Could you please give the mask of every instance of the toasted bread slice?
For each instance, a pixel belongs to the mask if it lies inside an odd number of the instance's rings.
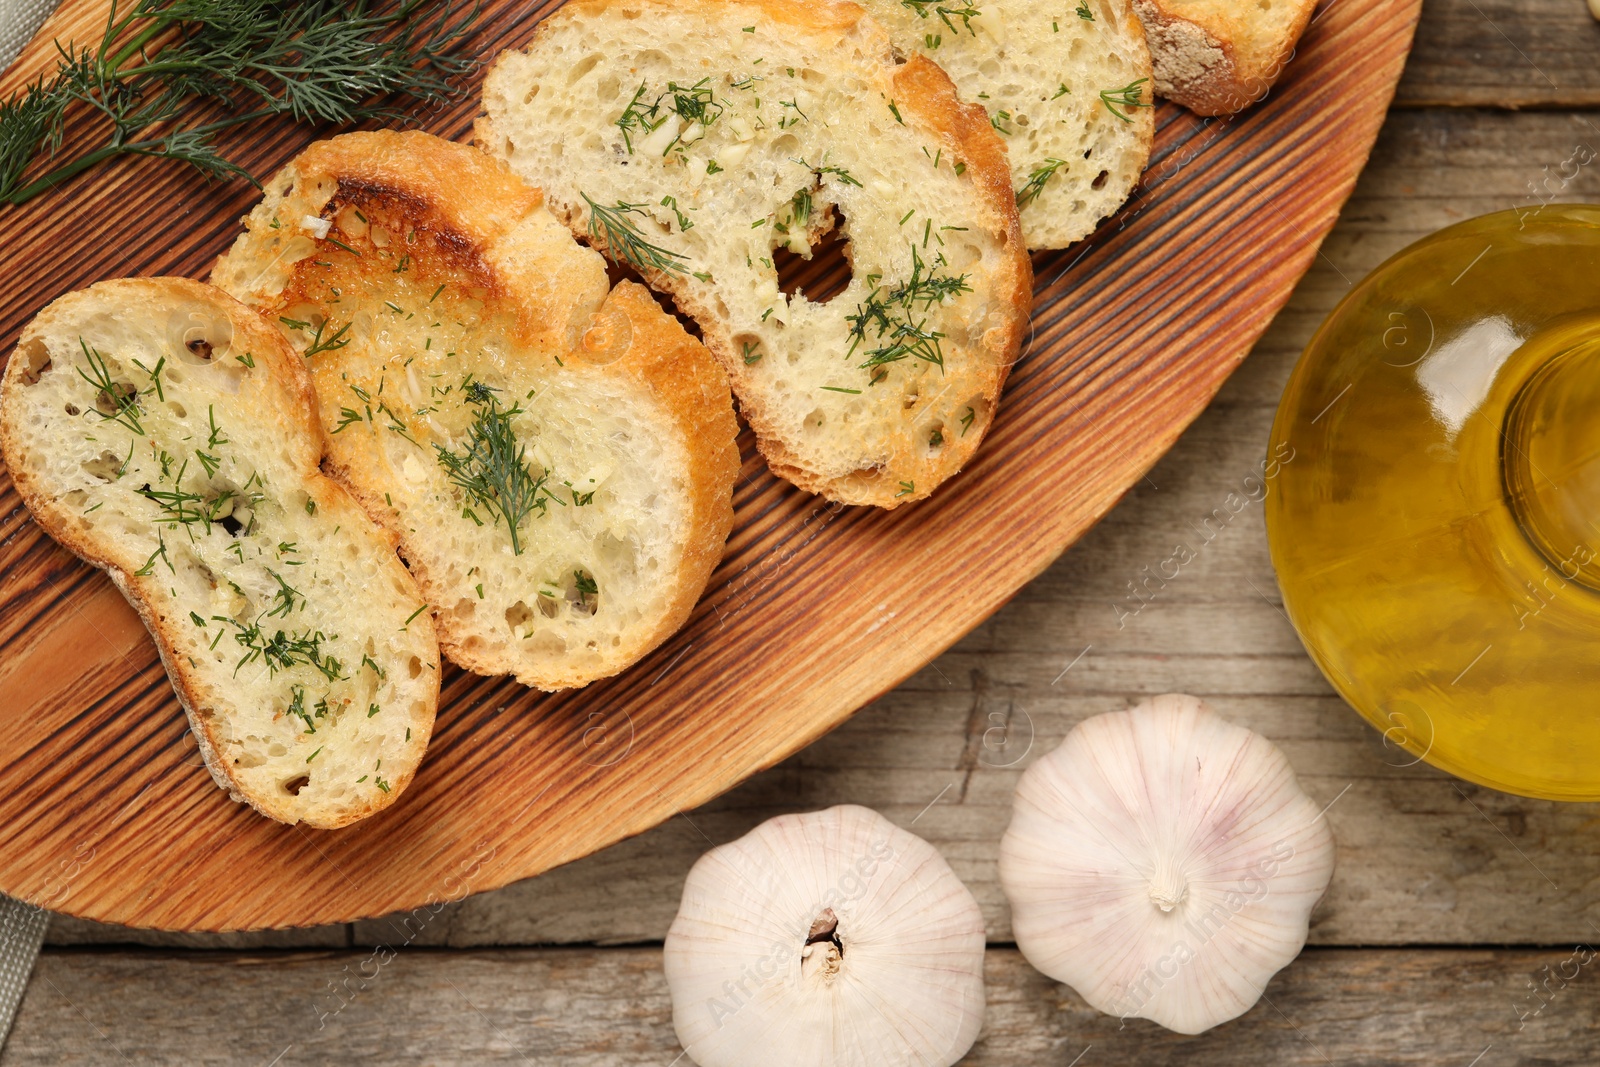
[[[322,442],[309,375],[282,335],[225,293],[187,279],[156,278],[104,282],[55,300],[26,327],[0,381],[0,448],[17,489],[41,527],[86,561],[105,570],[141,615],[158,648],[212,777],[236,799],[279,821],[333,829],[389,806],[410,782],[428,744],[439,694],[438,647],[418,588],[395,553],[395,540],[318,468]]]
[[[454,661],[481,674],[508,674],[545,690],[575,687],[622,670],[682,626],[721,555],[732,520],[731,494],[739,463],[731,395],[720,367],[641,286],[626,282],[609,291],[602,257],[578,244],[543,207],[541,195],[482,152],[418,132],[351,133],[311,146],[275,176],[236,244],[216,265],[214,281],[286,326],[311,367],[329,440],[329,468],[400,541],[401,549],[437,616],[441,645]]]
[[[842,502],[891,507],[926,497],[964,464],[988,429],[1027,320],[1032,281],[1004,147],[981,107],[963,105],[946,74],[920,55],[897,65],[887,32],[853,4],[830,0],[578,0],[541,22],[527,51],[503,52],[486,77],[476,141],[546,193],[553,211],[589,241],[633,265],[699,323],[708,347],[722,360],[772,470],[800,487]],[[838,221],[854,274],[845,292],[824,303],[781,291],[774,257],[784,248],[809,258],[812,245]]]
[[[1135,9],[1144,23],[1153,59],[1156,93],[1206,117],[1235,113],[1264,98],[1292,56],[1296,44],[1311,19],[1317,0],[1267,0],[1246,4],[1230,0],[1133,0]]]
[[[1144,30],[1129,0],[1084,0],[1074,8],[1057,0],[1000,0],[955,4],[943,0],[858,0],[863,8],[887,27],[899,54],[924,54],[947,72],[966,101],[984,105],[1007,147],[1024,237],[1029,249],[1063,248],[1085,236],[1126,201],[1148,162],[1154,132],[1152,68]]]

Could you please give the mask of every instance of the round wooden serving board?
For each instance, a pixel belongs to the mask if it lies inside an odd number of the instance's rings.
[[[509,681],[446,669],[435,739],[415,782],[393,808],[348,830],[322,832],[272,823],[226,798],[204,770],[152,643],[111,583],[61,549],[35,526],[6,477],[0,483],[0,892],[88,918],[163,929],[226,930],[340,922],[461,898],[571,861],[695,807],[794,752],[924,665],[995,610],[1102,516],[1177,438],[1251,348],[1311,261],[1367,159],[1408,53],[1421,0],[1328,0],[1270,100],[1231,120],[1205,120],[1162,104],[1155,151],[1141,191],[1089,243],[1035,257],[1034,327],[989,438],[972,465],[926,502],[892,512],[832,506],[771,477],[746,438],[734,534],[691,624],[631,671],[580,691],[544,696]],[[257,194],[245,183],[211,184],[181,165],[143,158],[105,166],[20,208],[0,208],[0,345],[8,352],[29,317],[58,295],[108,277],[169,274],[204,277]],[[54,65],[53,39],[93,41],[104,23],[105,0],[68,0],[0,83],[5,94]],[[242,129],[223,149],[262,178],[323,132],[283,125]],[[488,0],[474,44],[485,56],[522,43],[554,3]],[[466,139],[476,106],[472,96],[419,119],[439,135]]]

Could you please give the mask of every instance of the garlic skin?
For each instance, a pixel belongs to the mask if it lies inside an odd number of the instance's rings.
[[[1093,1008],[1111,1015],[1145,1018],[1180,1033],[1196,1034],[1242,1014],[1256,1003],[1273,974],[1294,959],[1305,943],[1311,911],[1330,882],[1335,846],[1321,807],[1300,790],[1289,762],[1272,742],[1226,721],[1195,697],[1168,694],[1125,711],[1091,717],[1071,731],[1060,747],[1031,765],[1017,786],[1012,820],[1001,842],[999,872],[1019,948],[1035,968],[1075,989]]]
[[[702,1067],[879,1067],[887,1064],[947,1067],[962,1057],[977,1038],[984,1012],[984,925],[977,903],[935,848],[869,809],[848,804],[813,813],[783,815],[704,855],[692,869],[663,950],[677,1036],[690,1057]]]

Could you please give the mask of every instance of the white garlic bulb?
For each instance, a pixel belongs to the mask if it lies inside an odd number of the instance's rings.
[[[818,812],[779,816],[703,856],[689,873],[678,913],[665,940],[664,959],[678,1039],[700,1067],[881,1067],[886,1064],[946,1067],[964,1055],[979,1034],[984,1008],[984,925],[977,903],[935,848],[868,809],[847,804]]]
[[[1224,720],[1196,697],[1165,694],[1130,710],[1091,717],[1072,730],[1060,747],[1028,768],[1016,790],[1012,820],[1001,842],[999,873],[1020,951],[1040,972],[1068,984],[1099,1012],[1149,1019],[1180,1033],[1196,1034],[1240,1015],[1257,1002],[1270,978],[1300,952],[1308,932],[1310,912],[1329,884],[1335,847],[1322,810],[1300,790],[1288,760],[1272,742]]]

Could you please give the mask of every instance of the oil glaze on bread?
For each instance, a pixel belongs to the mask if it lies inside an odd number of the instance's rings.
[[[708,353],[636,283],[609,288],[601,256],[579,245],[545,209],[541,195],[484,153],[419,132],[350,133],[311,146],[274,176],[232,250],[217,263],[213,280],[286,329],[311,369],[329,442],[329,468],[400,541],[401,550],[435,612],[445,654],[473,672],[512,675],[547,691],[580,685],[623,670],[677,629],[687,617],[720,557],[732,521],[731,490],[737,471],[736,427],[726,376]]]

